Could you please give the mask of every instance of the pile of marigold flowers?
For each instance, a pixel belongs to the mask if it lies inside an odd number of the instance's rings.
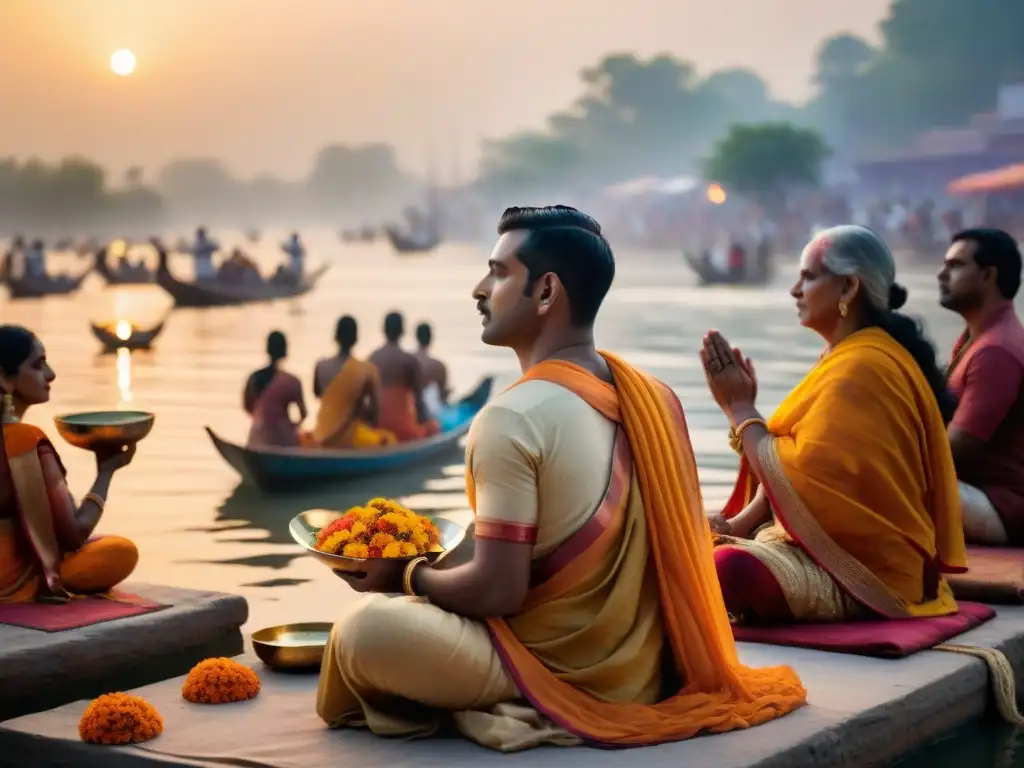
[[[161,734],[164,727],[163,719],[156,709],[143,698],[118,692],[101,695],[89,704],[80,718],[79,727],[79,735],[82,740],[89,743],[108,745],[115,745],[144,742]]]
[[[253,698],[260,692],[261,684],[256,672],[249,667],[229,658],[221,657],[205,659],[193,667],[186,677],[182,687],[182,697],[191,703],[216,704],[247,700]]]
[[[393,501],[380,498],[369,500],[366,506],[349,509],[341,518],[314,532],[314,547],[320,551],[352,558],[390,558],[409,557],[441,551],[438,528],[427,518],[417,514]]]

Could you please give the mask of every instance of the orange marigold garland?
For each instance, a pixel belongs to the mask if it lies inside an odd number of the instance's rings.
[[[320,551],[356,558],[390,558],[411,557],[440,550],[438,529],[429,518],[419,515],[390,500],[376,498],[369,501],[365,507],[355,507],[348,510],[342,517],[315,531],[313,545]]]
[[[186,677],[182,687],[182,697],[191,703],[216,704],[247,700],[253,698],[259,693],[261,686],[259,678],[254,670],[229,658],[220,657],[207,659],[195,665]]]
[[[161,734],[164,727],[163,719],[154,707],[141,697],[116,692],[102,695],[90,702],[81,716],[79,724],[79,733],[82,740],[89,743],[108,745],[114,745],[144,742]]]

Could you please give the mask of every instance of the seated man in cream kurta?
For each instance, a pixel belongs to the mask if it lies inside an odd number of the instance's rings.
[[[380,735],[407,736],[432,734],[447,714],[467,737],[493,749],[512,751],[542,744],[623,746],[651,744],[764,723],[805,703],[805,691],[790,668],[752,669],[740,666],[714,569],[710,537],[700,499],[695,466],[679,401],[665,385],[594,347],[592,324],[614,275],[613,255],[596,222],[572,208],[506,210],[488,272],[474,292],[483,318],[483,341],[515,349],[525,375],[481,412],[470,431],[467,453],[467,494],[476,515],[473,554],[440,563],[371,561],[364,577],[338,574],[357,590],[369,593],[335,625],[321,668],[317,713],[331,727],[366,726]],[[405,590],[406,597],[380,595]]]

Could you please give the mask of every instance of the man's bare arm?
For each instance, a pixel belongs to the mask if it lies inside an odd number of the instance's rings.
[[[474,557],[466,564],[444,569],[422,566],[414,569],[412,584],[415,592],[428,597],[431,602],[448,611],[467,617],[480,619],[497,618],[515,614],[521,609],[529,588],[533,545],[478,537],[474,541]]]
[[[471,429],[467,451],[467,461],[476,484],[476,512],[472,556],[456,550],[451,557],[464,563],[440,568],[420,566],[414,570],[412,585],[415,591],[446,610],[472,618],[496,618],[513,614],[521,609],[529,588],[538,512],[538,494],[537,477],[540,448],[536,441],[536,432],[520,414],[492,406],[481,413]]]

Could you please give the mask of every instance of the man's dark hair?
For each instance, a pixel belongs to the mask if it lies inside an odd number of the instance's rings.
[[[347,351],[355,345],[357,338],[357,322],[351,315],[346,315],[339,318],[336,327],[335,339],[340,348]]]
[[[975,245],[973,256],[975,262],[979,268],[995,267],[996,272],[996,286],[1004,299],[1014,299],[1021,285],[1022,256],[1015,239],[1005,231],[993,228],[974,228],[961,231],[953,235],[951,243],[970,242]]]
[[[555,273],[565,287],[569,304],[571,322],[576,326],[586,326],[593,323],[603,300],[613,281],[615,269],[613,252],[596,220],[574,208],[562,205],[541,207],[511,207],[505,210],[498,224],[498,235],[525,229],[527,233],[515,256],[527,267],[528,276],[525,291],[529,295],[538,280],[546,273]]]
[[[432,329],[429,323],[423,322],[418,325],[416,329],[416,337],[420,346],[425,348],[430,345],[432,338]]]
[[[384,319],[384,334],[388,342],[398,342],[404,332],[404,320],[402,315],[397,312],[389,312]]]

